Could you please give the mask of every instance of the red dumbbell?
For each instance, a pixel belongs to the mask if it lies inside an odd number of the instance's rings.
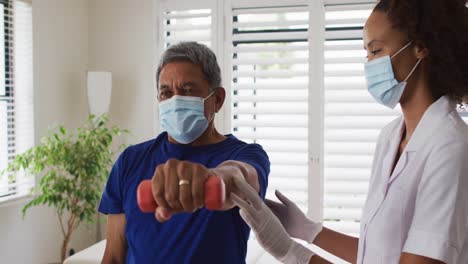
[[[225,201],[225,186],[224,182],[220,177],[216,176],[209,176],[205,183],[205,196],[204,200],[206,208],[210,210],[219,210],[223,208]],[[137,192],[137,199],[138,205],[141,211],[145,213],[154,213],[157,207],[156,202],[153,197],[151,180],[143,180],[138,187]]]

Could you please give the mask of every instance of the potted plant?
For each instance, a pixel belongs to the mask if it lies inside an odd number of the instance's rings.
[[[56,132],[43,137],[39,144],[21,154],[17,155],[13,161],[9,163],[5,172],[11,175],[23,171],[30,175],[39,175],[40,179],[36,187],[31,190],[34,195],[33,199],[25,205],[22,211],[24,217],[28,209],[33,206],[44,205],[55,208],[63,237],[61,252],[61,262],[65,261],[67,247],[74,230],[83,222],[92,223],[101,194],[103,185],[108,176],[115,152],[111,148],[115,137],[128,132],[117,127],[109,127],[107,116],[96,117],[91,115],[85,124],[77,130],[76,135],[69,134],[63,126],[55,128]]]

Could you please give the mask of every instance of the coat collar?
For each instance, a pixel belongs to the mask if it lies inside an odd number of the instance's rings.
[[[439,123],[444,120],[444,119],[448,114],[456,109],[456,104],[450,100],[448,96],[443,96],[431,105],[425,112],[423,116],[419,122],[412,136],[405,149],[405,152],[416,152],[422,145],[426,144],[430,137],[433,136],[433,130],[438,127]],[[403,128],[404,124],[404,120],[402,117],[401,121],[400,128]]]

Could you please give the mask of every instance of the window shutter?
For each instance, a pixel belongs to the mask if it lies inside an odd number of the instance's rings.
[[[166,48],[181,41],[195,41],[211,47],[211,9],[193,9],[195,10],[173,11],[168,11],[164,12],[164,38],[165,48]]]
[[[230,67],[226,72],[231,83],[231,110],[233,134],[242,140],[261,144],[267,152],[272,163],[267,197],[274,197],[273,190],[280,190],[297,203],[303,210],[307,210],[308,162],[308,96],[309,74],[308,70],[309,50],[308,41],[309,11],[306,3],[284,5],[286,1],[281,2],[282,6],[275,6],[272,0],[267,7],[245,1],[233,1],[231,13],[228,17],[228,50],[230,58]]]
[[[187,1],[177,0],[163,0],[159,2],[159,20],[159,43],[163,43],[160,48],[159,53],[161,54],[168,47],[173,44],[183,41],[193,41],[204,44],[212,48],[214,42],[214,32],[216,28],[214,17],[216,5],[216,0],[205,0],[188,3]]]
[[[5,19],[9,8],[8,3],[0,2],[0,72],[0,171],[4,169],[8,165],[10,147],[8,143],[11,141],[8,137],[9,133],[9,119],[12,112],[8,110],[8,105],[11,105],[11,93],[10,89],[7,90],[5,78],[6,78],[6,56],[5,47],[6,41],[5,34],[8,28]],[[0,176],[0,197],[5,196],[8,192],[8,179],[7,175]]]
[[[399,115],[400,109],[390,110],[376,103],[367,91],[364,73],[364,65],[366,53],[363,49],[362,31],[364,23],[375,5],[375,1],[330,1],[325,1],[325,20],[326,28],[325,51],[325,113],[324,120],[325,124],[324,133],[324,222],[326,226],[338,231],[354,235],[359,235],[359,223],[364,202],[367,195],[373,157],[377,139],[381,129]]]
[[[33,73],[33,60],[32,5],[31,1],[24,1],[14,0],[14,51],[15,65],[14,70],[15,102],[15,153],[22,153],[34,145],[34,121]],[[29,193],[30,188],[34,186],[34,175],[29,175],[19,174],[16,179],[17,183],[17,195],[20,195]]]
[[[15,154],[21,153],[33,146],[34,142],[33,98],[32,41],[32,4],[28,1],[3,1],[0,5],[0,12],[1,14],[0,23],[4,28],[0,34],[0,57],[0,71],[1,90],[5,92],[0,94],[0,170],[5,169],[9,161],[14,159]],[[15,178],[11,175],[0,176],[0,200],[4,199],[8,199],[29,193],[30,188],[34,186],[34,176],[19,173]]]

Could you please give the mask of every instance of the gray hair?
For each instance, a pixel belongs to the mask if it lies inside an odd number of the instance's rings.
[[[212,89],[214,89],[221,86],[221,73],[220,68],[217,61],[216,56],[213,51],[206,46],[195,42],[180,42],[180,43],[170,46],[163,54],[161,59],[157,70],[156,77],[157,88],[159,89],[159,80],[160,74],[164,66],[169,63],[176,61],[187,61],[200,66],[204,75],[206,80],[210,83]]]

